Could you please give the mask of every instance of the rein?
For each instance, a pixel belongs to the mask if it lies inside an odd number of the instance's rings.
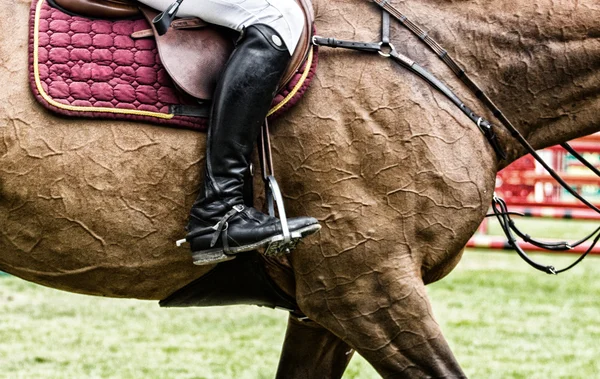
[[[506,155],[500,146],[492,124],[474,112],[468,107],[452,92],[450,88],[410,58],[396,51],[395,47],[389,41],[390,16],[412,32],[438,56],[500,122],[525,149],[530,154],[535,158],[554,179],[573,196],[595,212],[600,213],[599,209],[572,189],[538,154],[518,130],[487,95],[469,76],[443,48],[418,25],[410,20],[387,0],[373,0],[382,10],[382,23],[381,42],[370,43],[339,40],[333,38],[313,37],[313,44],[321,46],[336,47],[368,52],[376,52],[385,58],[391,58],[397,63],[424,79],[429,84],[443,94],[474,122],[486,138],[495,152],[498,159],[507,159]],[[573,244],[562,242],[551,243],[538,241],[523,233],[517,228],[511,218],[505,201],[494,194],[492,201],[492,208],[510,244],[527,263],[538,270],[555,275],[570,269],[583,260],[591,251],[600,239],[600,227],[583,239]],[[517,243],[513,231],[526,241],[543,248],[555,251],[566,251],[594,237],[590,248],[568,267],[558,270],[551,266],[546,266],[533,261]],[[600,177],[600,172],[566,143],[560,145]]]

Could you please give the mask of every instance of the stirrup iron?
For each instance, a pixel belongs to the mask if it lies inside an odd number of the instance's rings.
[[[275,202],[282,229],[282,238],[271,242],[265,249],[264,255],[268,256],[284,254],[289,254],[296,246],[301,238],[301,234],[298,231],[294,236],[290,233],[285,210],[283,202],[283,198],[277,182],[273,175],[267,175],[265,192],[268,205],[268,212],[271,217],[275,217]]]
[[[261,169],[265,186],[265,193],[268,209],[268,213],[271,217],[275,217],[275,202],[277,205],[277,211],[281,225],[282,233],[281,237],[271,242],[267,245],[263,254],[269,256],[288,254],[297,246],[302,236],[300,232],[290,233],[282,195],[278,184],[274,176],[274,171],[272,158],[268,122],[266,118],[260,130],[261,131],[258,143],[259,147]]]

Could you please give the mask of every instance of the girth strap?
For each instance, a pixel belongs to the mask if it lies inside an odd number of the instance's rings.
[[[239,255],[233,260],[220,263],[211,271],[162,300],[160,302],[160,307],[168,307],[215,306],[245,304],[263,306],[291,311],[296,315],[300,312],[295,300],[280,289],[276,283],[271,279],[265,267],[264,260],[258,252],[249,252]]]
[[[169,113],[178,116],[187,116],[205,118],[209,118],[211,105],[209,102],[197,105],[169,105]]]

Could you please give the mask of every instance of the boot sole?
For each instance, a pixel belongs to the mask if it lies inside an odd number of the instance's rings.
[[[279,235],[267,238],[261,241],[247,245],[234,247],[230,247],[231,253],[228,254],[223,251],[223,247],[192,252],[193,263],[196,265],[203,265],[214,264],[234,259],[236,254],[261,248],[267,246],[267,248],[264,254],[270,256],[281,255],[293,250],[301,239],[320,230],[321,226],[318,224],[313,224],[297,230],[292,233],[292,241],[288,244],[283,244],[283,235]]]

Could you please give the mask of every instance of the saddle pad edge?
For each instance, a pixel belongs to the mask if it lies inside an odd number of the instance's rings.
[[[315,62],[316,54],[314,54],[315,46],[311,46],[309,49],[308,55],[304,63],[305,67],[303,72],[298,82],[283,99],[271,108],[266,116],[269,117],[275,115],[281,110],[286,109],[286,105],[289,107],[294,104],[289,101],[294,98],[306,83],[306,79],[307,79]]]

